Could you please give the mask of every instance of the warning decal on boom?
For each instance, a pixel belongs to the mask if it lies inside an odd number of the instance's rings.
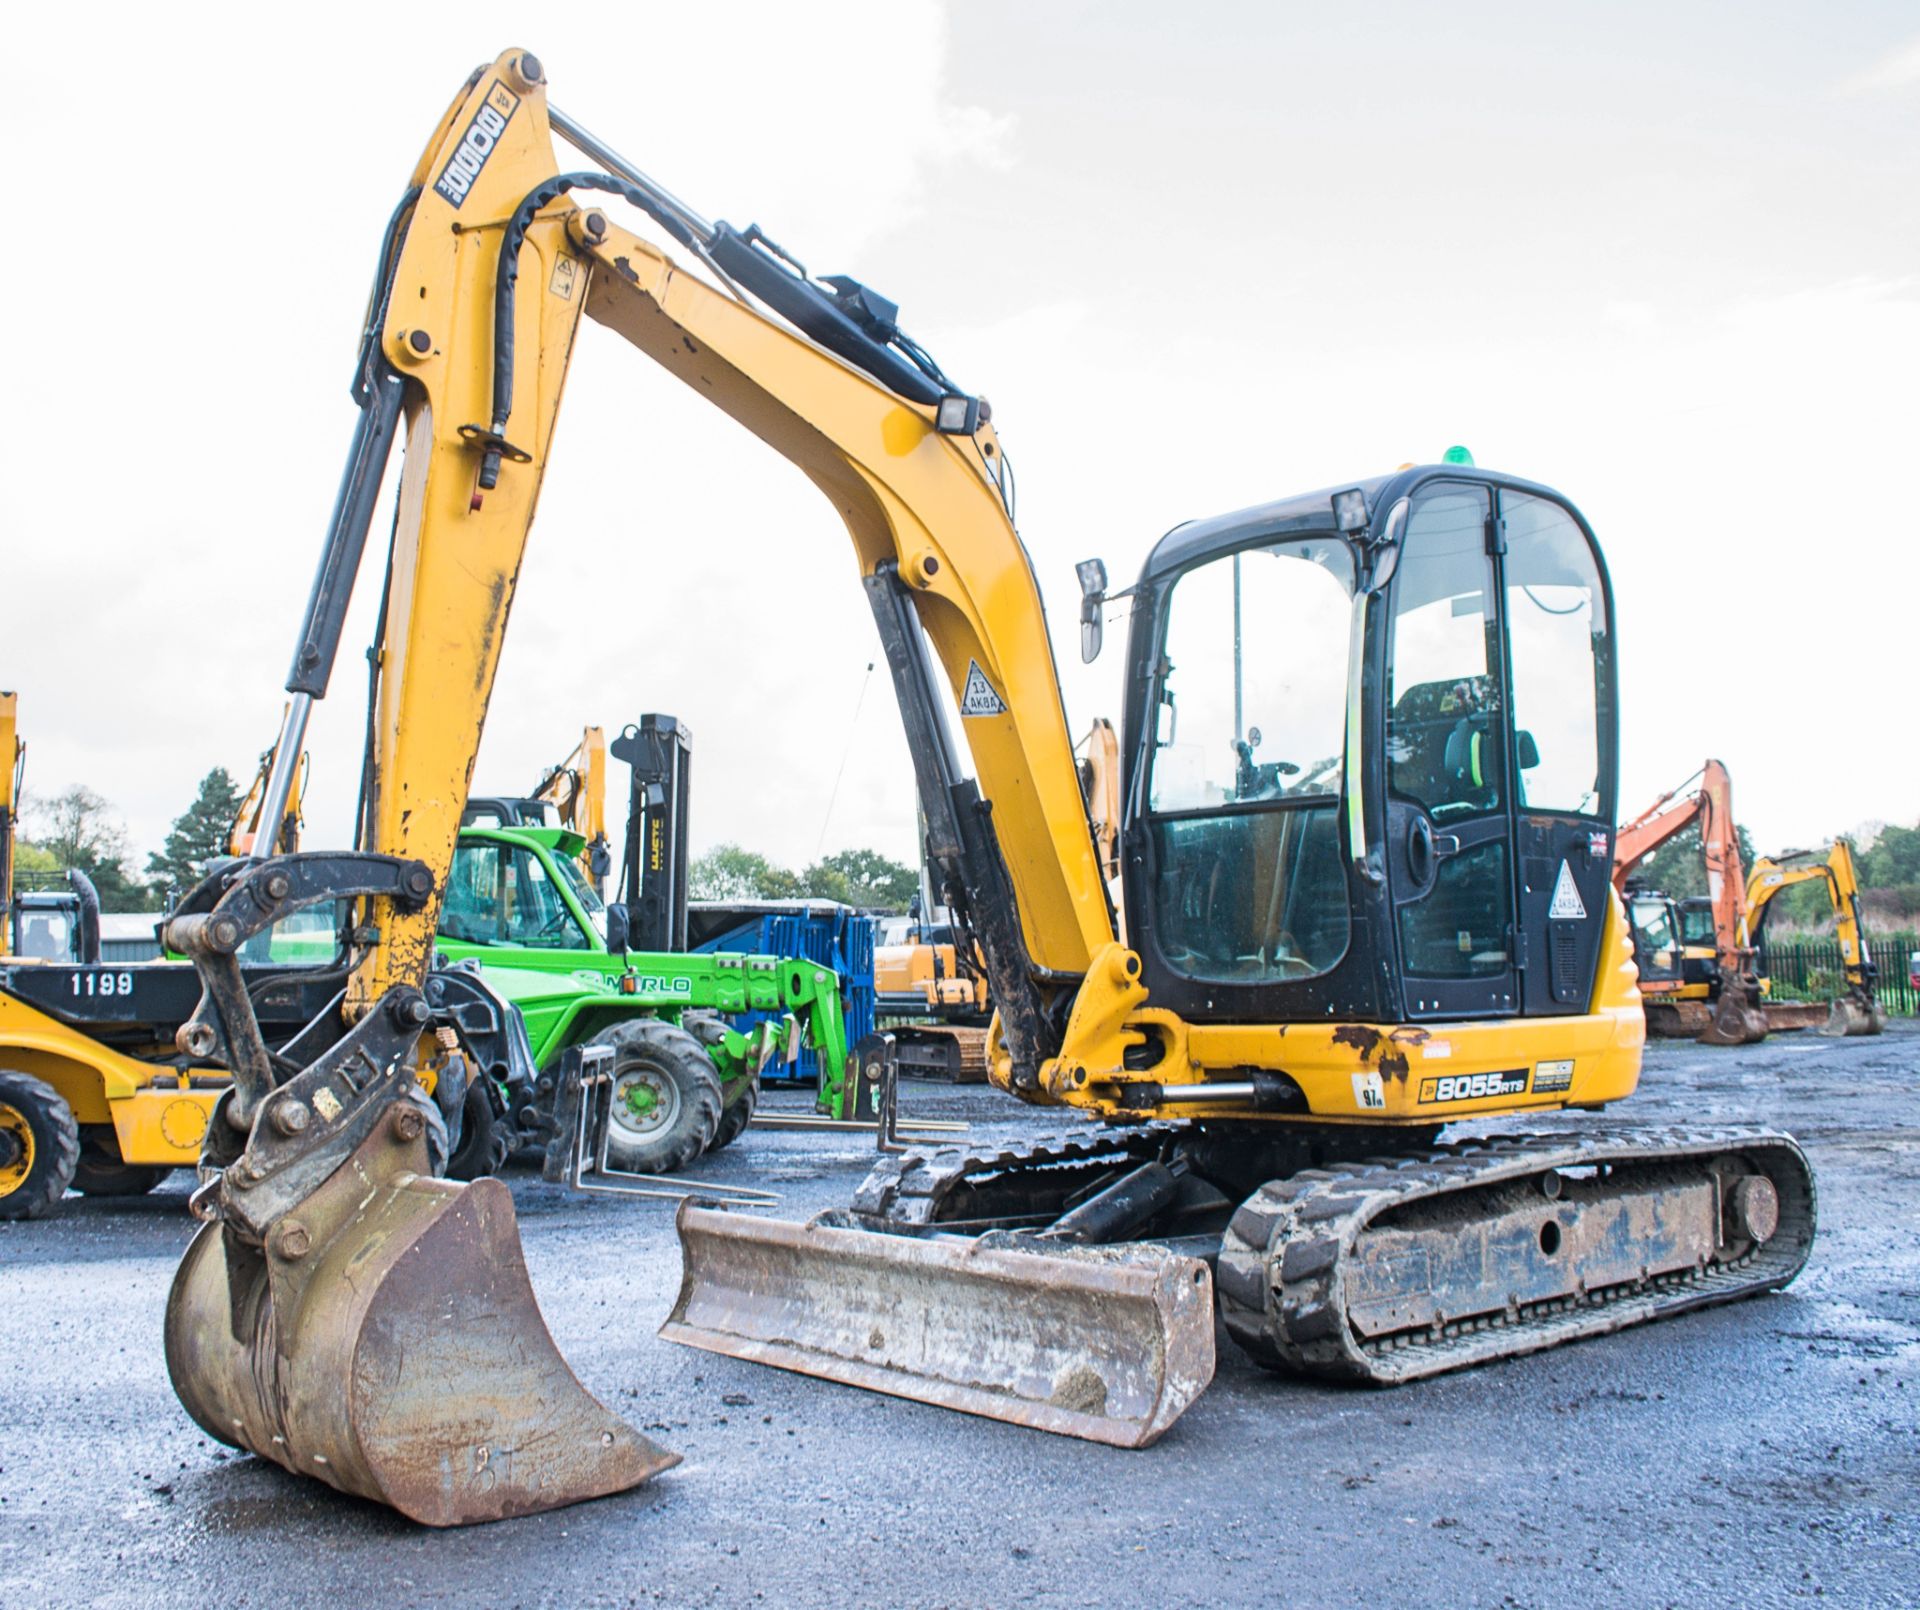
[[[1007,706],[995,691],[976,661],[970,659],[968,673],[960,704],[960,712],[963,717],[997,716],[1006,713]]]

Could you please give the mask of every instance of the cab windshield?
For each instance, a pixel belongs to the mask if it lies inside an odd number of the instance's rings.
[[[605,903],[574,859],[556,855],[555,862],[565,883],[582,911],[604,942],[607,936]]]
[[[1175,968],[1196,977],[1254,982],[1313,976],[1336,965],[1349,938],[1349,906],[1336,826],[1344,772],[1353,558],[1343,541],[1321,536],[1250,547],[1194,567],[1176,580],[1167,606],[1148,804],[1160,867],[1155,889],[1160,945]]]
[[[1633,926],[1636,940],[1648,953],[1675,949],[1679,941],[1674,929],[1672,908],[1667,902],[1659,900],[1636,900],[1632,906]]]

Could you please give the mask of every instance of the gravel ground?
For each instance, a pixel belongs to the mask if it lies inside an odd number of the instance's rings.
[[[1154,1449],[1126,1453],[952,1414],[666,1345],[653,1336],[678,1284],[670,1206],[571,1197],[525,1173],[512,1179],[531,1276],[554,1336],[588,1387],[686,1459],[642,1490],[568,1511],[441,1534],[209,1442],[180,1411],[166,1380],[158,1333],[166,1289],[185,1239],[184,1179],[134,1204],[70,1201],[59,1219],[0,1227],[0,1603],[42,1606],[474,1604],[1192,1605],[1767,1605],[1812,1601],[1905,1607],[1920,1602],[1920,1123],[1920,1033],[1905,1025],[1881,1039],[1833,1042],[1800,1033],[1736,1051],[1656,1046],[1637,1096],[1608,1123],[1762,1121],[1796,1133],[1819,1169],[1822,1229],[1808,1270],[1790,1291],[1524,1360],[1388,1391],[1334,1389],[1269,1378],[1225,1345],[1216,1383]],[[859,1143],[757,1129],[701,1170],[729,1183],[766,1182],[793,1218],[844,1201],[871,1158]],[[1019,1133],[1025,1113],[990,1090],[913,1087],[910,1114],[969,1119],[977,1136]]]

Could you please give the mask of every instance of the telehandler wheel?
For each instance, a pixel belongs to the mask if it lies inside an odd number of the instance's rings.
[[[724,1108],[710,1151],[716,1151],[729,1145],[746,1131],[757,1105],[759,1083],[756,1075],[744,1081],[748,1088]]]
[[[57,1206],[73,1179],[80,1155],[78,1126],[70,1108],[52,1087],[31,1075],[0,1068],[0,1219],[26,1219],[44,1216]]]
[[[617,1169],[641,1173],[671,1173],[689,1164],[713,1142],[724,1103],[716,1070],[701,1041],[683,1027],[660,1019],[636,1018],[609,1027],[594,1037],[593,1043],[612,1046],[616,1052],[608,1143],[608,1161]]]
[[[758,1073],[749,1073],[722,1084],[723,1109],[713,1139],[707,1149],[717,1151],[729,1145],[744,1132],[757,1105],[759,1082]],[[716,1013],[702,1011],[683,1014],[680,1025],[693,1034],[709,1050],[721,1043],[726,1031],[726,1024]]]
[[[84,1195],[107,1198],[140,1196],[152,1192],[172,1171],[169,1167],[125,1163],[121,1158],[114,1132],[110,1125],[89,1126],[81,1137],[79,1158],[73,1175],[72,1186]]]

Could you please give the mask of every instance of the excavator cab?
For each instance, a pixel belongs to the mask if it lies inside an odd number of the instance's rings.
[[[1643,993],[1676,990],[1683,981],[1684,961],[1682,921],[1678,906],[1670,897],[1654,891],[1636,890],[1629,893],[1628,914],[1635,950],[1635,961]]]
[[[1127,920],[1151,998],[1192,1022],[1263,1022],[1570,1015],[1587,1010],[1604,935],[1617,750],[1610,596],[1600,552],[1578,510],[1546,489],[1457,465],[1408,470],[1338,493],[1321,492],[1181,527],[1157,544],[1140,574],[1129,647],[1125,876]]]
[[[20,958],[94,965],[100,961],[100,910],[98,894],[90,878],[77,867],[58,874],[27,874],[21,881],[32,886],[21,888],[4,914],[10,926],[10,953]]]

